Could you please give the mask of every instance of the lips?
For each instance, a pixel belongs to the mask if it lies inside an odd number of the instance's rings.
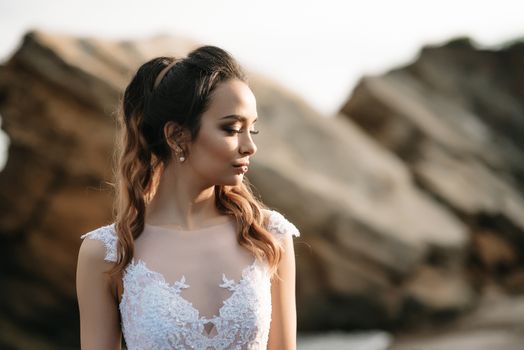
[[[238,174],[243,174],[247,172],[248,170],[248,168],[249,162],[245,162],[241,163],[233,164],[233,166]]]
[[[239,166],[240,167],[233,167],[235,168],[235,172],[238,174],[242,174],[246,173],[248,169],[247,167],[243,167]]]
[[[241,162],[243,163],[237,163],[232,165],[235,167],[245,167],[243,166],[247,167],[249,164],[249,162]]]

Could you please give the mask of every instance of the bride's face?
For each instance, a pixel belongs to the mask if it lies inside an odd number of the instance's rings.
[[[196,176],[200,177],[211,185],[226,185],[235,186],[241,184],[244,175],[248,167],[235,167],[234,164],[243,163],[248,163],[257,150],[253,137],[258,131],[254,129],[257,118],[256,100],[254,95],[246,83],[236,79],[232,79],[217,85],[211,97],[209,108],[203,113],[201,121],[201,128],[197,137],[189,146],[189,156],[183,164],[187,167],[191,167]]]

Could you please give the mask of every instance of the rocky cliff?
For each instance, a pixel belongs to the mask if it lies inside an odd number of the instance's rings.
[[[477,48],[470,39],[457,39],[439,47],[429,46],[424,48],[413,63],[393,70],[381,76],[367,76],[362,78],[341,111],[342,118],[355,122],[371,137],[402,160],[409,170],[418,188],[432,197],[467,226],[471,243],[468,249],[468,266],[478,284],[494,283],[502,285],[508,292],[519,293],[524,291],[524,67],[524,43],[515,42],[497,50]]]
[[[379,77],[364,77],[338,116],[329,119],[316,113],[307,103],[272,81],[247,71],[257,100],[259,119],[258,151],[247,176],[267,204],[283,212],[303,233],[296,241],[298,331],[331,329],[380,328],[392,329],[456,315],[473,308],[484,283],[492,282],[512,292],[520,292],[524,285],[522,265],[523,190],[522,133],[522,70],[518,66],[519,45],[502,51],[483,52],[459,41],[440,48],[425,48],[417,62]],[[11,139],[6,168],[0,174],[0,205],[3,213],[0,223],[0,298],[0,346],[46,349],[78,346],[78,318],[75,290],[75,272],[81,234],[111,221],[111,163],[115,127],[114,115],[120,95],[134,70],[146,59],[163,54],[182,56],[198,44],[176,37],[159,37],[141,41],[115,42],[92,38],[79,38],[43,32],[29,32],[16,53],[0,69],[0,108],[2,127]]]

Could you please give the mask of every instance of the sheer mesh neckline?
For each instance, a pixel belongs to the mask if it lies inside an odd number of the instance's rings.
[[[164,231],[171,232],[187,233],[200,232],[207,231],[211,229],[214,229],[225,226],[230,225],[234,222],[233,218],[230,217],[227,221],[219,223],[213,224],[212,225],[194,229],[184,229],[172,227],[153,225],[146,223],[144,223],[144,228],[148,228],[148,229]]]

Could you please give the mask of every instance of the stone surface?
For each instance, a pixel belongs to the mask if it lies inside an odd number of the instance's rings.
[[[404,161],[418,186],[453,212],[470,228],[472,242],[470,256],[471,263],[489,278],[503,279],[518,275],[524,268],[524,91],[524,72],[522,62],[524,55],[524,44],[518,41],[496,49],[480,49],[467,39],[457,39],[443,45],[424,47],[414,62],[406,66],[394,69],[381,76],[367,76],[362,79],[340,111],[343,118],[353,121],[365,130],[367,134]],[[523,290],[524,286],[514,285],[520,280],[514,277],[510,290]]]
[[[507,350],[520,350],[524,341],[524,300],[522,296],[510,298],[498,292],[488,291],[480,302],[478,308],[440,329],[436,330],[429,329],[415,332],[411,331],[397,334],[389,349],[396,350],[428,349],[435,350],[457,349],[464,350],[490,350],[494,349]]]
[[[431,166],[422,162],[412,163],[387,144],[403,145],[405,134],[424,135],[408,117],[397,124],[392,116],[388,132],[396,137],[372,137],[352,119],[344,117],[327,118],[318,114],[307,103],[274,82],[248,71],[251,86],[257,98],[260,132],[256,140],[258,150],[247,177],[267,204],[285,214],[303,233],[296,241],[298,322],[300,330],[311,330],[395,327],[409,321],[430,318],[441,313],[460,313],[474,305],[475,293],[464,269],[471,241],[468,224],[463,221],[465,212],[495,206],[489,195],[470,190],[484,200],[446,196],[445,186],[453,186],[453,181],[442,180]],[[0,283],[5,287],[0,290],[0,326],[0,347],[19,347],[30,339],[42,345],[24,346],[44,349],[76,346],[78,339],[78,318],[74,287],[75,265],[81,234],[111,221],[111,167],[114,126],[113,119],[119,96],[134,70],[148,58],[164,54],[182,56],[198,45],[177,37],[159,37],[141,41],[115,42],[91,38],[77,38],[42,32],[33,32],[26,35],[20,49],[0,70],[0,112],[3,117],[2,127],[11,139],[6,167],[0,174],[0,204],[3,214],[0,223]],[[494,166],[499,159],[498,150],[481,153],[479,140],[466,140],[461,136],[447,135],[447,125],[427,116],[428,129],[459,150],[473,150]],[[390,103],[416,104],[416,108],[430,108],[413,96],[398,96],[379,80],[379,88],[391,99],[369,99],[368,108],[386,111]],[[507,200],[505,216],[520,232],[515,214],[520,208],[518,195]],[[502,175],[500,187],[485,170],[491,192],[511,191],[513,185]],[[515,153],[506,156],[499,166],[520,160]],[[423,177],[428,185],[419,187],[423,171],[435,175]],[[442,150],[428,146],[436,158]],[[449,282],[449,287],[429,288]],[[441,164],[451,157],[445,152]],[[498,254],[487,254],[487,261]],[[518,274],[510,282],[519,281]]]

